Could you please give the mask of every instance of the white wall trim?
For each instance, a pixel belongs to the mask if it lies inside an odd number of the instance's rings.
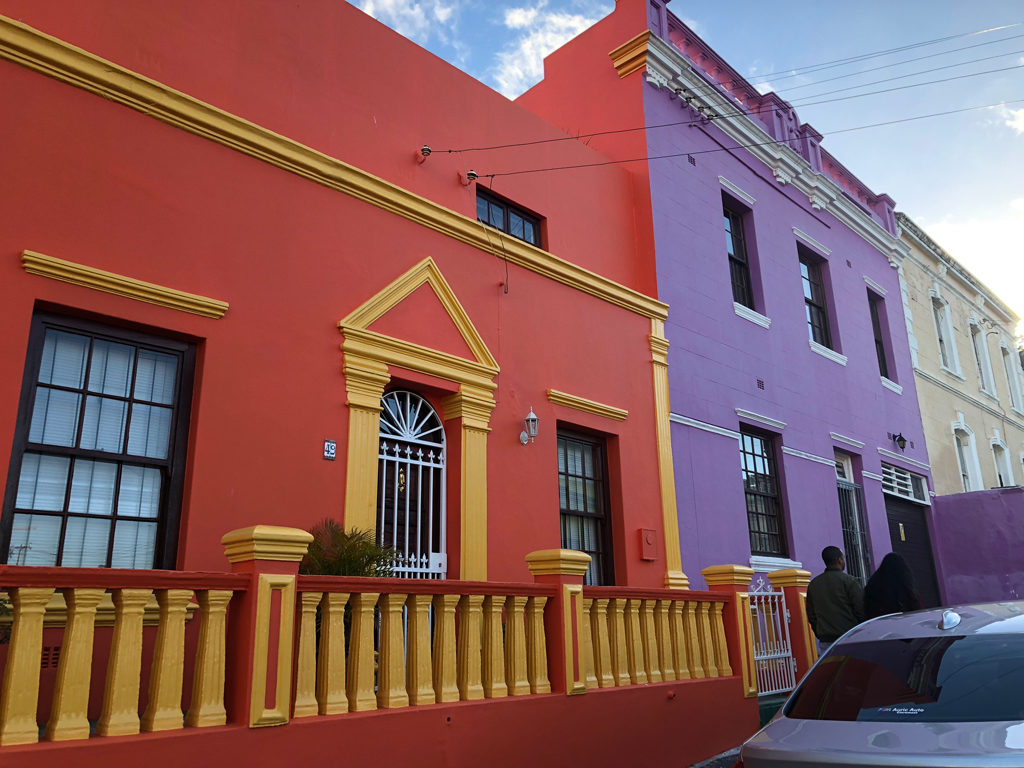
[[[737,302],[734,302],[734,309],[736,315],[766,329],[770,328],[771,323],[771,319]]]
[[[918,377],[952,393],[969,403],[984,410],[987,413],[996,418],[1005,420],[1019,429],[1024,430],[1024,420],[1020,421],[1016,421],[985,403],[971,396],[959,389],[951,385],[920,369],[916,369],[915,373]],[[1024,414],[1017,412],[1019,415],[1024,416]]]
[[[676,423],[731,438],[738,441],[740,438],[740,433],[736,431],[687,417],[671,412],[669,417],[670,421]]]
[[[753,421],[769,426],[775,429],[782,430],[787,426],[785,422],[744,409],[736,408],[735,413],[742,419]]]
[[[843,366],[847,365],[847,357],[833,350],[810,339],[808,339],[811,351]]]
[[[861,472],[862,477],[882,482],[884,479],[882,475],[866,471]]]
[[[895,382],[883,376],[880,378],[882,386],[894,392],[899,395],[902,395],[903,391],[903,387]]]
[[[783,453],[829,466],[834,470],[836,463],[834,458],[831,459],[795,449],[783,445],[782,450]]]
[[[750,566],[755,572],[762,573],[768,573],[776,570],[793,568],[798,569],[802,568],[802,563],[788,558],[774,557],[755,555],[751,555],[750,560]]]
[[[797,227],[793,227],[792,230],[795,236],[814,248],[815,250],[819,251],[822,256],[829,256],[832,251],[823,244]]]
[[[875,292],[884,298],[887,294],[887,290],[874,280],[867,275],[863,275],[863,278],[866,284]]]
[[[909,464],[929,472],[931,468],[929,464],[915,460],[880,447],[877,450],[879,454],[888,458]]]
[[[753,196],[743,190],[738,186],[724,177],[719,175],[718,179],[721,185],[731,192],[735,196],[752,207],[755,204],[756,200]]]
[[[845,436],[838,433],[830,432],[829,435],[833,440],[850,445],[857,448],[863,448],[865,444],[864,442]]]

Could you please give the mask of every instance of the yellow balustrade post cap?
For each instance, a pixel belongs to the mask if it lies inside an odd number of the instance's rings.
[[[810,582],[812,574],[808,571],[800,569],[782,569],[768,573],[768,578],[773,587],[784,587],[789,586],[802,587],[806,587]]]
[[[585,574],[592,559],[590,555],[579,551],[566,549],[552,549],[532,552],[526,555],[525,559],[530,570],[533,575],[570,575],[581,576]]]
[[[671,570],[666,572],[665,583],[665,587],[669,589],[689,590],[690,586],[689,578],[681,571],[673,571]]]
[[[291,562],[300,562],[307,552],[308,544],[314,539],[309,532],[295,528],[266,525],[258,525],[234,530],[224,535],[221,540],[227,558],[232,563],[260,560]]]
[[[753,577],[754,572],[752,568],[740,565],[725,564],[727,565],[708,566],[700,571],[709,586],[726,585],[749,585]]]

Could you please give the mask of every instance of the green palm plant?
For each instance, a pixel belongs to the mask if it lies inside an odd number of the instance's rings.
[[[316,524],[310,531],[313,537],[306,555],[300,564],[299,573],[311,575],[355,576],[362,577],[392,577],[396,551],[377,542],[372,531],[364,531],[354,528],[346,532],[338,521],[328,518]]]

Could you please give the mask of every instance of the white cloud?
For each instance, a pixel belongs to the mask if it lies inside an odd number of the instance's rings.
[[[1013,130],[1019,135],[1024,135],[1024,108],[1014,110],[1004,107],[1000,108],[1001,118],[1003,118],[1005,125]]]
[[[458,9],[458,0],[418,0],[414,3],[407,0],[360,0],[357,7],[402,35],[422,45],[426,43],[435,35],[442,40],[447,40],[447,29]]]
[[[599,8],[585,14],[550,11],[546,9],[547,1],[542,0],[535,5],[512,8],[505,12],[504,25],[509,29],[519,32],[495,57],[496,63],[492,71],[493,79],[499,91],[509,98],[515,98],[543,77],[543,58],[583,31],[609,11],[609,7]]]

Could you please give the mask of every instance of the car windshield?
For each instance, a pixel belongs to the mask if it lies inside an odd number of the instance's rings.
[[[811,671],[787,706],[785,714],[789,718],[845,721],[964,722],[1024,720],[1024,636],[1006,634],[889,639],[839,644]]]

